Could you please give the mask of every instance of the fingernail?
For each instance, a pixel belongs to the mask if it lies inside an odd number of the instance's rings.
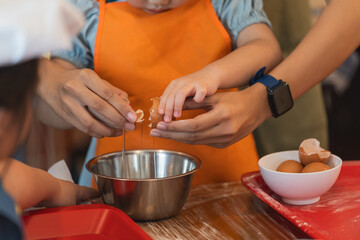
[[[125,123],[124,128],[125,130],[129,131],[133,131],[135,128],[134,124],[130,123],[126,122],[128,123]]]
[[[172,119],[168,116],[165,116],[164,120],[166,121],[164,122],[170,122],[171,120]]]
[[[167,128],[165,124],[161,122],[157,124],[157,128],[163,130],[167,130]]]
[[[175,117],[177,118],[181,116],[181,112],[176,111],[174,114]]]
[[[150,132],[150,136],[156,137],[160,137],[160,133],[154,130],[151,130]]]
[[[129,112],[127,116],[128,120],[132,122],[135,122],[137,118],[138,117],[134,114],[130,112]]]
[[[125,100],[129,105],[130,103],[130,102],[128,98],[122,97],[124,101]]]

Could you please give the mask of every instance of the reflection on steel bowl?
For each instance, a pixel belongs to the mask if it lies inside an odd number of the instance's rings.
[[[117,152],[101,155],[94,158],[87,163],[86,168],[94,175],[96,182],[104,203],[114,206],[122,210],[134,220],[141,221],[165,219],[178,213],[184,205],[190,189],[193,175],[201,166],[201,161],[197,158],[193,156],[179,152],[163,150],[132,150],[124,152],[124,160],[121,152]]]

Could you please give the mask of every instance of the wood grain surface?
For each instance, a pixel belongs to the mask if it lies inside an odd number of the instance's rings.
[[[242,185],[241,182],[226,183],[194,186],[191,190],[185,206],[179,214],[171,218],[159,221],[145,222],[138,222],[138,225],[151,236],[154,240],[175,239],[269,239],[273,240],[288,239],[310,239],[307,235],[255,196]]]

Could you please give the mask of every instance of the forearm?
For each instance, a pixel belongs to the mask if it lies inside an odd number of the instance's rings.
[[[48,173],[40,169],[34,168],[26,165],[16,160],[12,159],[2,160],[2,165],[4,165],[5,161],[10,161],[7,169],[3,174],[2,178],[4,187],[8,193],[12,196],[16,203],[23,209],[33,206],[43,201],[50,202],[50,203],[54,201],[61,190],[61,185],[58,179],[55,178]]]
[[[265,24],[255,24],[253,27],[252,25],[245,29],[239,34],[237,43],[238,48],[226,56],[210,64],[203,69],[212,73],[210,74],[219,81],[219,88],[223,89],[247,85],[249,81],[260,68],[264,66],[269,70],[276,66],[281,60],[281,51],[278,43],[271,31]]]
[[[296,98],[300,96],[315,85],[320,82],[340,65],[360,44],[360,16],[359,12],[360,6],[360,1],[346,0],[332,0],[316,23],[296,49],[279,65],[273,70],[270,74],[279,79],[283,79],[289,83],[293,97]]]

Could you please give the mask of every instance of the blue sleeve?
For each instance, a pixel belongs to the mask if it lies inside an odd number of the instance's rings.
[[[262,0],[211,0],[215,11],[219,19],[230,35],[232,42],[233,47],[236,47],[236,42],[238,35],[243,29],[252,24],[259,23],[264,23],[271,27],[270,21],[268,19],[263,9],[263,5]]]
[[[86,20],[85,24],[78,36],[73,39],[73,44],[72,48],[66,51],[60,51],[52,52],[51,55],[52,58],[60,58],[69,62],[76,66],[78,68],[89,68],[93,69],[94,49],[95,41],[97,30],[99,11],[99,3],[95,0],[69,0],[73,4],[84,13]]]
[[[15,209],[15,204],[11,197],[6,193],[2,187],[2,180],[0,180],[0,239],[13,240],[21,240],[23,237],[22,231],[21,226],[22,228],[20,217],[16,214]]]

